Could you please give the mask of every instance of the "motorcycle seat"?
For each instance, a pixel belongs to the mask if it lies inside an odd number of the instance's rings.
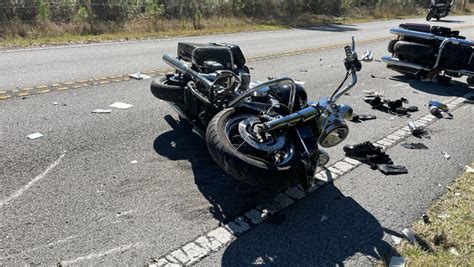
[[[400,24],[399,27],[405,29],[410,30],[423,32],[430,33],[431,31],[431,26],[428,24],[409,23],[403,23],[405,24]]]

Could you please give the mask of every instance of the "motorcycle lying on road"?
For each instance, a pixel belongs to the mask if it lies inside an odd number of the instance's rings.
[[[469,85],[474,86],[474,41],[470,41],[460,35],[459,31],[454,31],[449,28],[436,26],[431,26],[427,24],[400,24],[398,28],[392,29],[389,31],[399,37],[391,41],[388,46],[388,51],[393,55],[382,57],[388,68],[407,75],[412,75],[424,79],[436,79],[440,82],[449,83],[453,77],[460,78],[458,77],[467,76],[467,81]]]
[[[439,1],[433,0],[435,1],[432,1],[428,9],[427,8],[427,13],[426,20],[429,21],[433,18],[437,20],[439,20],[443,17],[444,17],[448,16],[451,11],[454,4],[454,0],[449,1],[449,4],[447,0]]]
[[[325,165],[329,160],[329,154],[318,147],[333,147],[340,143],[348,136],[349,129],[344,119],[352,119],[352,107],[342,104],[336,104],[336,101],[357,83],[357,73],[362,67],[355,50],[355,43],[352,39],[352,46],[345,46],[346,56],[344,62],[347,72],[343,82],[330,97],[314,102],[309,102],[303,84],[286,77],[282,77],[259,83],[250,83],[249,68],[245,66],[245,58],[237,45],[212,43],[206,44],[178,43],[178,58],[165,54],[162,59],[174,68],[176,72],[154,80],[150,87],[154,96],[171,104],[183,119],[187,120],[193,127],[193,131],[205,139],[212,158],[226,173],[243,182],[259,186],[286,185],[301,182],[304,188],[308,188],[313,182],[317,167]],[[343,88],[351,75],[353,81]]]

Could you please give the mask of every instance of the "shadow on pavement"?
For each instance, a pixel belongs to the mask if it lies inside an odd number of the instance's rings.
[[[305,27],[297,27],[297,29],[308,30],[318,31],[335,32],[340,32],[357,31],[358,29],[354,27],[351,27],[351,25],[330,24],[324,24],[326,25],[309,26]]]
[[[407,83],[412,88],[425,93],[442,96],[454,96],[458,97],[463,96],[473,90],[466,84],[468,83],[464,83],[457,81],[453,81],[449,84],[443,84],[435,82],[425,82],[413,77],[406,76],[400,75],[402,76],[393,76],[391,79],[401,82]]]
[[[350,197],[344,196],[334,185],[330,184],[294,205],[288,210],[277,216],[278,220],[270,219],[243,236],[237,239],[226,248],[222,258],[222,266],[276,265],[287,266],[332,266],[336,265],[343,266],[354,259],[353,265],[360,265],[360,258],[364,258],[364,265],[374,260],[382,260],[393,252],[390,245],[383,240],[384,232],[394,235],[400,236],[391,230],[384,229],[374,216],[366,210]]]
[[[192,132],[190,125],[184,121],[176,121],[172,116],[168,115],[164,118],[173,129],[158,136],[155,140],[153,145],[155,150],[158,154],[167,158],[173,161],[186,160],[191,163],[194,177],[194,181],[200,191],[212,206],[210,211],[216,219],[222,222],[226,222],[255,206],[257,199],[262,197],[257,189],[238,182],[221,170],[209,154],[204,140]]]

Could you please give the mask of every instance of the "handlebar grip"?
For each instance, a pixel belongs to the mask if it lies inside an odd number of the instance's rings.
[[[352,55],[352,50],[350,46],[345,46],[344,48],[346,55],[347,58],[350,58]]]

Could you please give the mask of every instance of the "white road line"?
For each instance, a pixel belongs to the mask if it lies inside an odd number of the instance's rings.
[[[0,260],[4,260],[5,259],[14,257],[30,252],[43,248],[48,247],[66,242],[72,239],[79,237],[80,236],[75,235],[74,236],[70,236],[64,239],[49,243],[45,245],[43,245],[29,249],[30,250],[23,251],[19,253],[5,256],[6,257],[0,257]]]
[[[140,246],[144,243],[139,242],[134,244],[124,245],[101,252],[95,253],[90,254],[86,256],[82,256],[75,259],[74,260],[62,261],[61,262],[62,265],[72,265],[85,260],[90,260],[103,257],[109,254],[110,254],[127,250],[134,247]]]
[[[23,187],[10,196],[0,201],[0,206],[2,206],[7,204],[14,199],[22,195],[23,193],[37,182],[45,177],[45,175],[60,163],[61,159],[65,156],[67,152],[64,152],[60,157],[47,168],[44,172],[37,176],[27,184]]]

